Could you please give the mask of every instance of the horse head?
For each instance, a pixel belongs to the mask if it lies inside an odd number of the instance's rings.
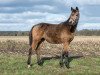
[[[76,25],[78,22],[80,14],[79,16],[79,10],[77,6],[75,9],[71,7],[71,14],[69,20],[70,25]]]

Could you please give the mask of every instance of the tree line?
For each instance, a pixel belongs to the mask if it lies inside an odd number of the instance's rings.
[[[81,36],[100,36],[100,30],[94,30],[82,29],[84,30],[76,31],[76,35]]]
[[[100,36],[100,30],[91,30],[86,29],[82,30],[77,30],[75,33],[75,35],[80,36]],[[28,36],[29,35],[29,31],[0,31],[0,36]]]
[[[30,31],[0,31],[0,36],[28,36],[29,32]]]

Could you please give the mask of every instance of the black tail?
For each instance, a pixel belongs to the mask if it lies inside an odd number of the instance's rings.
[[[31,47],[33,39],[32,36],[32,32],[34,25],[29,33],[29,44]]]

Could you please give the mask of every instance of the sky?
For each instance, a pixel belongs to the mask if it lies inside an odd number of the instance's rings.
[[[58,23],[66,21],[68,19],[71,12],[71,7],[76,8],[76,5],[79,9],[80,13],[80,17],[77,29],[79,30],[86,29],[99,29],[100,31],[100,0],[0,0],[0,31],[29,31],[33,25],[43,22],[50,23],[54,23],[52,24],[57,23],[58,25]]]

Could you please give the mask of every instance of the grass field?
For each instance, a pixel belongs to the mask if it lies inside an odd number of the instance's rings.
[[[55,59],[47,60],[44,62],[43,66],[38,66],[36,63],[36,56],[33,50],[32,63],[33,64],[32,66],[29,70],[27,67],[27,63],[26,65],[28,51],[29,47],[28,42],[28,38],[27,36],[23,37],[23,36],[16,37],[4,36],[6,37],[2,36],[0,38],[0,75],[100,75],[100,36],[96,37],[98,36],[76,36],[72,43],[71,42],[70,49],[70,57],[82,56],[84,57],[78,58],[73,58],[73,59],[70,63],[70,69],[65,68],[67,67],[60,68],[59,63],[59,59]],[[60,55],[62,49],[62,45],[53,45],[46,42],[45,42],[41,45],[40,50],[41,48],[41,56],[44,55],[51,55],[53,56]]]

